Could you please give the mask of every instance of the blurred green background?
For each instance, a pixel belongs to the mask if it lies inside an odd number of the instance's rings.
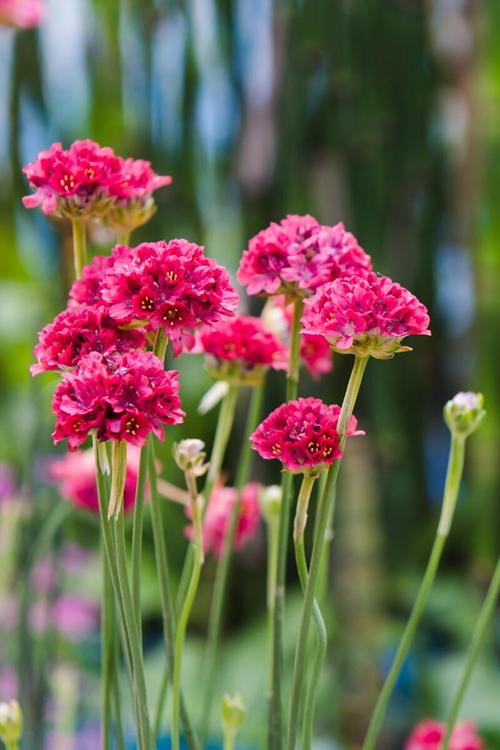
[[[414,596],[434,532],[446,467],[448,435],[441,418],[442,404],[458,390],[483,391],[489,418],[470,442],[462,502],[424,622],[394,698],[385,731],[384,748],[400,748],[413,723],[423,716],[444,717],[481,599],[500,546],[499,373],[498,361],[500,242],[500,3],[459,0],[306,0],[291,2],[272,0],[47,0],[46,19],[39,30],[16,33],[0,28],[0,460],[13,466],[27,509],[16,566],[20,579],[41,519],[58,500],[41,479],[40,465],[55,450],[51,445],[51,377],[30,378],[28,371],[37,331],[63,307],[71,270],[69,228],[23,208],[20,197],[27,192],[20,167],[53,142],[90,137],[124,155],[150,159],[157,173],[173,175],[173,186],[157,193],[158,212],[133,240],[184,237],[198,242],[234,273],[249,236],[287,213],[311,213],[326,224],[342,220],[372,256],[377,269],[410,288],[430,309],[433,338],[414,341],[414,353],[369,366],[357,412],[367,436],[350,449],[342,479],[329,599],[332,639],[318,710],[318,736],[346,748],[358,747],[379,684]],[[265,547],[263,531],[235,560],[217,692],[240,690],[250,713],[241,737],[252,747],[261,741],[264,716],[263,682]],[[14,631],[0,655],[19,669],[31,726],[43,720],[40,706],[55,690],[50,674],[79,665],[86,677],[75,677],[74,725],[93,715],[97,698],[81,688],[98,678],[97,640],[69,650],[52,638],[43,646]],[[500,624],[498,617],[462,714],[478,722],[491,748],[500,747]],[[210,383],[196,356],[179,359],[187,423],[172,431],[163,454],[164,476],[180,483],[168,457],[171,440],[184,436],[212,439],[215,413],[201,419],[194,409]],[[152,693],[159,681],[160,617],[152,555],[146,544],[146,634]],[[209,561],[193,619],[187,675],[190,696],[196,701],[200,654],[214,569]],[[304,379],[301,391],[339,402],[345,387],[348,361],[336,359],[334,372],[318,384]],[[66,520],[61,537],[95,549],[97,532],[88,518],[77,515]],[[167,508],[174,574],[179,572],[185,544],[181,511]],[[292,657],[299,598],[292,562],[288,646]],[[278,467],[255,462],[254,476],[267,482],[279,481]],[[284,397],[283,378],[274,376],[267,397],[268,410]],[[98,567],[89,564],[79,585],[98,594]],[[92,233],[93,251],[108,252],[112,237]],[[239,447],[235,438],[225,465],[231,477]],[[245,308],[257,312],[261,302],[244,298]],[[241,434],[242,412],[234,434]]]

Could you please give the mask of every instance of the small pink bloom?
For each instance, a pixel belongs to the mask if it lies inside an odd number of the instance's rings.
[[[57,578],[57,574],[53,563],[50,558],[41,558],[35,564],[31,572],[31,584],[35,592],[41,594],[50,592],[54,588]]]
[[[0,701],[6,701],[16,699],[19,693],[19,683],[17,675],[13,668],[8,665],[0,667]]]
[[[445,724],[432,720],[426,720],[417,725],[408,739],[405,745],[405,750],[439,750],[444,735],[445,729]],[[458,722],[455,727],[450,741],[449,750],[482,750],[483,746],[482,740],[476,733],[476,729],[474,724],[469,722]]]
[[[56,415],[56,426],[53,435],[55,444],[67,438],[70,450],[74,450],[84,442],[91,430],[96,430],[98,440],[124,440],[135,445],[143,446],[150,431],[163,440],[163,425],[181,423],[185,414],[180,407],[178,375],[176,371],[165,372],[162,363],[154,354],[140,350],[132,350],[124,354],[113,353],[108,355],[94,352],[82,358],[74,371],[62,373],[62,381],[55,390],[53,401],[53,410]]]
[[[111,256],[95,256],[90,263],[84,266],[81,278],[74,281],[71,287],[69,295],[70,300],[69,305],[83,304],[90,305],[103,305],[103,300],[101,294],[101,286],[107,270],[112,267],[118,258],[124,258],[131,252],[130,249],[124,246],[118,246],[114,248]]]
[[[313,297],[305,301],[305,311],[303,317],[303,333],[321,335],[327,339],[334,351],[384,359],[391,358],[395,353],[409,350],[400,343],[407,335],[430,335],[428,310],[412,293],[389,278],[371,272],[360,276],[342,277],[320,287]]]
[[[283,404],[273,411],[259,426],[251,437],[252,446],[264,459],[279,459],[287,471],[300,473],[327,465],[342,457],[339,445],[337,426],[341,408],[336,405],[327,405],[318,398],[309,397],[296,399]],[[353,415],[349,424],[348,435],[364,434],[356,430],[357,420]]]
[[[24,29],[35,27],[41,23],[44,13],[44,8],[42,0],[0,0],[0,25],[6,25]]]
[[[97,629],[99,622],[99,608],[94,601],[75,596],[65,595],[60,597],[54,602],[51,614],[53,624],[58,632],[69,640],[77,643],[90,635]]]

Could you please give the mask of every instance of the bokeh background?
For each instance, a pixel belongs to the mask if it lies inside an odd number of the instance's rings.
[[[358,748],[382,676],[391,659],[425,564],[439,511],[449,440],[441,415],[443,403],[458,390],[472,389],[484,392],[489,418],[470,442],[460,509],[422,626],[391,703],[381,747],[400,749],[414,722],[424,716],[444,718],[484,591],[500,548],[498,362],[500,243],[500,4],[462,0],[289,0],[47,0],[46,19],[37,31],[0,30],[0,348],[1,574],[0,699],[20,695],[26,714],[26,748],[50,747],[59,750],[94,750],[98,736],[99,669],[98,606],[100,578],[95,521],[85,513],[69,512],[48,541],[39,537],[43,520],[63,503],[46,480],[45,462],[57,451],[51,446],[50,375],[32,380],[28,372],[37,331],[63,307],[71,272],[69,228],[23,208],[21,166],[54,141],[90,137],[124,155],[150,159],[158,173],[173,175],[173,186],[157,193],[158,213],[133,239],[190,238],[234,271],[249,236],[287,213],[311,213],[327,224],[342,220],[372,256],[377,269],[412,289],[430,307],[433,338],[414,341],[415,352],[368,367],[357,413],[367,436],[350,447],[341,482],[338,521],[327,600],[332,642],[322,681],[317,723],[318,747]],[[261,747],[264,729],[265,540],[263,531],[236,556],[225,622],[224,644],[214,692],[240,691],[249,712],[241,733],[242,747]],[[500,622],[498,615],[463,708],[463,716],[477,722],[490,750],[500,747]],[[169,458],[169,443],[183,435],[211,440],[216,413],[200,418],[195,407],[210,384],[196,356],[179,359],[187,424],[172,431],[163,453],[163,476],[180,483]],[[151,545],[146,541],[144,569],[145,641],[150,694],[155,697],[161,676],[160,611]],[[193,616],[186,668],[187,699],[199,698],[199,666],[215,566],[209,559]],[[317,384],[304,378],[302,392],[339,402],[345,386],[347,361],[336,359],[334,372]],[[185,547],[182,511],[165,507],[174,576],[179,574]],[[292,560],[287,615],[287,660],[292,658],[300,601]],[[254,476],[268,482],[279,480],[278,468],[255,461]],[[269,409],[283,398],[283,379],[272,377],[266,405]],[[230,477],[237,459],[241,413],[225,466]],[[107,252],[114,238],[96,231],[90,236],[94,252]],[[65,616],[46,617],[47,604],[57,604]],[[247,309],[258,312],[260,301],[245,299]]]

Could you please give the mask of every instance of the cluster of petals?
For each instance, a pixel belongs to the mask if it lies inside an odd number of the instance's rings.
[[[145,345],[146,341],[144,334],[138,330],[121,330],[107,312],[104,306],[91,306],[83,304],[71,307],[59,313],[53,321],[42,329],[39,335],[39,341],[34,350],[38,363],[31,367],[31,374],[36,375],[43,371],[68,369],[77,366],[81,358],[94,351],[104,353],[115,351],[122,353]]]
[[[331,226],[322,225],[312,216],[289,215],[279,223],[271,223],[269,227],[261,231],[250,240],[248,249],[243,253],[237,276],[239,282],[246,287],[249,294],[263,294],[272,295],[284,292],[290,295],[310,293],[326,282],[347,274],[364,272],[371,269],[371,259],[361,247],[355,237],[347,231],[342,223]]]
[[[112,262],[108,266],[100,286],[100,293],[105,303],[109,305],[109,313],[121,326],[139,321],[154,331],[162,327],[176,348],[185,333],[205,325],[213,325],[234,314],[240,297],[231,284],[229,273],[213,259],[206,256],[202,247],[183,239],[177,239],[166,242],[143,243],[132,249],[128,249],[118,246],[112,252]]]
[[[54,443],[67,439],[70,450],[74,450],[84,442],[91,430],[95,432],[99,440],[126,441],[138,446],[144,445],[148,434],[152,431],[159,439],[163,439],[163,425],[181,423],[185,415],[180,406],[178,375],[177,371],[164,371],[162,362],[152,353],[139,350],[121,354],[116,352],[105,354],[94,352],[80,359],[78,366],[73,371],[63,372],[61,381],[54,393],[53,410],[56,415],[56,426],[53,435]]]
[[[169,176],[159,176],[154,173],[149,162],[141,160],[124,159],[116,155],[111,147],[102,147],[90,140],[75,141],[66,151],[59,142],[54,144],[47,150],[40,152],[35,160],[22,169],[34,193],[23,198],[24,205],[29,208],[41,206],[44,213],[69,218],[102,218],[114,211],[132,206],[134,210],[150,201],[153,191],[172,182]]]
[[[70,289],[69,296],[70,304],[102,305],[103,301],[101,293],[101,286],[106,274],[118,260],[124,260],[132,254],[132,249],[125,246],[118,245],[114,248],[111,255],[97,255],[92,258],[91,262],[84,266],[82,273],[80,278],[74,281]]]
[[[287,471],[301,473],[329,464],[342,457],[337,428],[341,409],[338,405],[328,405],[318,398],[310,397],[296,399],[283,404],[268,415],[258,427],[251,437],[252,448],[258,452],[264,459],[279,459]],[[357,419],[352,415],[348,428],[348,436],[364,433],[357,431]]]
[[[234,487],[226,487],[221,485],[215,487],[211,495],[203,523],[203,540],[205,553],[213,552],[216,557],[220,558],[223,552],[225,539],[228,532],[232,513],[235,504],[238,500],[238,490]],[[250,482],[243,489],[241,493],[239,515],[234,541],[234,548],[239,549],[256,533],[260,520],[260,510],[259,501],[260,485],[255,482]],[[192,539],[194,532],[191,524],[186,530],[187,537]]]
[[[96,485],[95,463],[94,450],[79,450],[67,453],[62,457],[51,461],[48,472],[50,479],[56,484],[62,497],[66,499],[76,507],[85,509],[97,514],[99,513],[99,504]],[[125,513],[134,506],[140,454],[139,449],[134,446],[130,446],[127,452],[127,467],[124,491],[123,506]]]
[[[340,353],[352,353],[361,356],[369,355],[381,359],[391,358],[396,352],[409,350],[400,343],[408,335],[430,335],[428,313],[426,308],[412,293],[389,278],[371,272],[360,276],[346,276],[324,285],[313,296],[305,301],[305,310],[302,320],[304,333],[322,335],[326,338],[334,350]]]
[[[405,750],[439,750],[445,733],[445,724],[432,720],[426,720],[417,725],[408,739],[405,745]],[[481,738],[477,735],[475,725],[470,722],[458,722],[455,727],[452,734],[449,746],[449,750],[481,750],[484,746]]]
[[[0,25],[6,25],[15,27],[21,29],[25,29],[35,27],[41,23],[44,13],[44,8],[42,0],[0,0]]]
[[[234,379],[243,381],[252,377],[256,370],[260,372],[270,367],[277,369],[286,369],[287,353],[286,349],[277,336],[267,328],[261,318],[240,314],[233,318],[225,321],[213,328],[206,328],[201,331],[198,338],[200,349],[206,354],[208,371],[215,376],[225,379]]]

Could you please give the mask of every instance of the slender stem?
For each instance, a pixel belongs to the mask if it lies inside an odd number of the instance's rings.
[[[304,677],[307,646],[310,624],[318,583],[324,546],[327,542],[325,534],[329,518],[334,508],[336,492],[336,486],[341,460],[337,460],[330,467],[324,489],[319,501],[317,512],[317,519],[308,578],[304,596],[304,601],[298,639],[295,654],[291,697],[289,707],[288,734],[287,746],[289,750],[294,750],[296,741],[299,713],[299,707]],[[354,408],[368,358],[356,357],[344,398],[337,427],[339,438],[339,446],[342,451],[346,441],[348,424]]]
[[[86,225],[83,221],[72,220],[73,247],[75,278],[78,279],[81,277],[83,268],[86,264],[87,252]]]
[[[267,622],[268,644],[269,653],[268,658],[269,670],[267,687],[269,695],[272,693],[273,687],[274,671],[273,667],[274,663],[274,610],[276,599],[276,589],[278,558],[279,534],[279,519],[272,517],[267,521],[267,546],[268,550],[267,567]]]
[[[158,740],[161,729],[161,725],[166,698],[167,696],[168,686],[170,679],[170,670],[167,665],[167,669],[164,669],[160,685],[153,723],[153,732],[155,740]]]
[[[137,615],[137,622],[140,636],[142,629],[141,606],[141,570],[142,548],[142,540],[144,509],[144,502],[146,483],[149,466],[149,448],[147,443],[141,450],[140,455],[136,488],[133,522],[131,556],[132,578],[132,594],[134,606],[134,610]]]
[[[268,700],[269,709],[268,716],[268,750],[280,750],[284,743],[284,728],[282,698],[283,633],[284,613],[284,605],[286,578],[286,567],[290,518],[291,495],[293,484],[293,477],[287,471],[282,474],[282,500],[280,508],[278,539],[278,555],[274,593],[275,600],[272,609],[272,618],[269,636],[274,641],[270,650],[272,661],[272,670],[273,678]],[[300,361],[300,346],[301,338],[300,331],[303,308],[303,299],[295,299],[290,336],[290,355],[286,391],[286,401],[297,399],[299,383]]]
[[[119,641],[115,636],[114,641],[114,652],[113,695],[113,707],[115,723],[115,746],[116,750],[125,750],[125,744],[123,730],[121,711],[121,706],[120,683],[119,677],[120,661],[120,654]]]
[[[447,538],[455,510],[463,469],[465,438],[452,435],[445,488],[442,508],[439,523],[429,559],[419,591],[406,625],[394,659],[375,706],[370,722],[362,750],[373,750],[378,737],[393,689],[410,648],[436,575],[445,542]]]
[[[124,232],[118,233],[117,238],[117,244],[127,246],[129,246],[131,233],[130,231],[126,231]]]
[[[491,622],[500,592],[500,558],[499,558],[476,624],[466,658],[464,670],[458,686],[448,715],[445,734],[439,750],[448,750],[454,727],[464,698],[486,634]]]
[[[190,494],[194,533],[193,543],[194,551],[194,562],[185,600],[181,609],[175,640],[172,697],[172,750],[180,750],[180,740],[179,721],[180,715],[182,655],[188,620],[198,587],[202,566],[204,561],[203,542],[203,532],[202,509],[197,491],[195,478],[186,472],[186,478]]]
[[[209,718],[214,694],[213,687],[217,662],[217,652],[220,639],[221,623],[230,564],[234,542],[241,510],[241,493],[248,480],[252,455],[251,446],[249,438],[256,428],[261,414],[264,390],[264,383],[253,389],[245,427],[243,441],[235,483],[238,491],[238,497],[232,509],[224,541],[223,551],[217,565],[209,618],[207,642],[205,650],[204,675],[204,691],[202,701],[202,708],[200,738],[203,747],[209,728]]]
[[[104,548],[102,553],[102,577],[103,585],[101,619],[102,659],[102,750],[110,750],[111,744],[111,700],[114,675],[113,674],[114,661],[113,644],[113,612],[114,606],[112,586]]]

